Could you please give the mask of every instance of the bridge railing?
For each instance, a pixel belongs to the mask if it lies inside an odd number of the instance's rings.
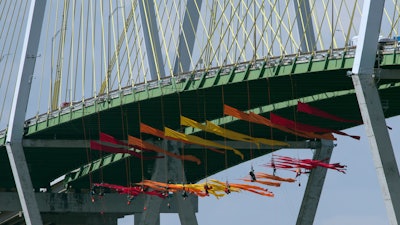
[[[347,48],[342,48],[330,50],[318,51],[312,53],[292,54],[279,57],[268,57],[255,60],[206,69],[202,69],[163,78],[163,79],[135,85],[136,86],[126,86],[119,90],[110,91],[109,93],[86,99],[83,101],[69,103],[57,110],[41,114],[31,118],[25,122],[26,128],[46,121],[50,119],[55,118],[82,110],[85,107],[89,107],[98,104],[102,104],[127,95],[142,93],[154,89],[170,85],[175,85],[175,92],[184,91],[183,84],[189,80],[197,80],[203,77],[210,78],[218,75],[222,76],[234,73],[242,72],[249,68],[251,70],[256,70],[260,69],[264,66],[265,69],[272,68],[283,65],[307,63],[311,60],[314,62],[330,59],[336,59],[344,57],[349,58],[354,57],[356,46],[352,46]],[[383,44],[378,52],[380,54],[393,54],[400,50],[400,46],[396,43],[391,43],[387,44]],[[5,137],[7,129],[0,131],[0,139]],[[182,86],[177,87],[179,84]]]

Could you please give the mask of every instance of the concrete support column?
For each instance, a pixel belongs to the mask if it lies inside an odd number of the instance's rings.
[[[41,216],[36,201],[32,183],[22,144],[22,140],[24,133],[24,124],[29,96],[31,87],[31,81],[34,70],[41,31],[45,8],[46,8],[46,0],[31,0],[26,26],[26,33],[22,45],[21,58],[18,72],[13,100],[10,113],[9,126],[6,138],[6,148],[19,197],[20,202],[22,207],[26,224],[31,225],[31,224],[38,225],[42,224]]]
[[[400,224],[400,179],[399,172],[386,124],[378,91],[373,76],[379,35],[385,2],[384,0],[366,0],[363,4],[363,9],[357,45],[353,67],[351,75],[363,120],[370,145],[374,164],[383,195],[384,201],[387,211],[389,220],[392,225]]]
[[[53,224],[58,225],[117,225],[118,221],[118,217],[119,218],[123,216],[122,214],[104,213],[105,214],[97,213],[53,213],[49,214],[43,214],[43,221]]]
[[[156,162],[152,180],[156,181],[165,182],[172,182],[181,183],[186,181],[183,170],[181,161],[177,159],[165,156],[165,158],[157,159]],[[192,202],[188,200],[189,199],[184,200],[180,193],[175,193],[170,200],[174,203],[170,205],[171,209],[177,209],[178,211],[180,220],[182,225],[197,225],[197,220],[195,214],[195,210],[193,207]],[[154,196],[146,196],[145,205],[146,210],[140,215],[140,219],[135,220],[135,225],[159,225],[159,220],[160,209],[162,201],[161,198]],[[175,141],[162,140],[162,148],[166,150],[174,153],[179,155],[178,147]]]
[[[143,213],[135,213],[134,216],[134,225],[139,225],[141,222]],[[156,225],[160,225],[160,216],[156,216],[158,217],[155,219],[153,224]]]
[[[304,194],[303,199],[297,220],[296,225],[311,225],[313,224],[323,186],[326,176],[327,168],[319,167],[312,170],[309,176],[306,189]],[[313,159],[317,160],[321,160],[330,159],[334,145],[333,146],[333,141],[329,140],[321,140],[321,147],[316,150]],[[329,160],[326,162],[329,163]]]

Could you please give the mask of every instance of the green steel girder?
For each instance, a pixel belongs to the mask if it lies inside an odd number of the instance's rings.
[[[225,85],[228,83],[236,83],[256,79],[271,78],[277,76],[284,76],[329,70],[350,69],[353,62],[353,56],[348,57],[344,50],[342,57],[336,58],[331,58],[327,55],[324,60],[315,60],[315,57],[310,57],[307,62],[297,63],[297,56],[288,63],[281,65],[283,61],[281,59],[280,63],[270,66],[266,66],[266,61],[262,61],[262,68],[251,70],[251,63],[243,64],[246,70],[236,71],[240,66],[233,66],[231,72],[225,75],[221,75],[222,70],[227,68],[221,68],[217,70],[216,75],[210,76],[210,71],[203,72],[200,79],[192,79],[194,72],[192,77],[187,79],[185,83],[179,82],[177,77],[170,78],[171,82],[167,85],[161,87],[159,84],[157,88],[148,88],[138,91],[133,88],[128,89],[128,94],[122,94],[115,98],[107,98],[107,96],[100,97],[92,102],[86,102],[83,104],[64,109],[60,111],[40,116],[48,118],[37,121],[31,118],[31,124],[28,125],[26,135],[32,134],[41,130],[97,113],[106,110],[123,105],[148,99],[155,98],[165,95],[208,88],[215,86]],[[383,55],[381,65],[384,66],[400,65],[400,60],[395,50],[393,53]],[[4,143],[4,137],[0,137],[0,143]]]
[[[110,165],[119,161],[127,158],[131,156],[128,154],[121,154],[117,153],[119,154],[112,154],[108,155],[84,165],[81,167],[67,173],[63,181],[65,185],[67,185],[72,182],[79,179],[80,178],[87,176],[92,173]]]
[[[83,105],[77,104],[57,112],[40,117],[36,120],[27,120],[26,139],[53,138],[52,133],[56,139],[68,139],[72,137],[62,135],[69,133],[73,135],[88,127],[101,127],[101,131],[117,135],[120,138],[124,138],[124,134],[137,135],[134,125],[138,123],[134,115],[125,120],[121,118],[121,114],[130,115],[134,112],[142,111],[142,120],[147,121],[157,120],[152,124],[162,123],[157,114],[153,119],[151,108],[161,104],[167,105],[164,109],[169,117],[166,125],[176,129],[179,124],[179,97],[187,107],[196,106],[198,100],[198,109],[185,109],[182,114],[202,122],[206,119],[234,130],[245,130],[249,125],[230,117],[223,117],[220,110],[222,103],[221,99],[215,99],[225,90],[225,103],[244,111],[250,111],[267,116],[272,111],[284,116],[293,115],[293,109],[298,100],[308,103],[313,102],[314,106],[330,107],[328,111],[359,119],[358,107],[350,104],[355,100],[350,78],[345,77],[346,70],[352,67],[353,55],[345,53],[335,58],[327,56],[321,59],[314,55],[306,60],[292,58],[283,64],[283,59],[265,60],[244,64],[233,65],[212,70],[199,72],[185,76],[169,78],[141,87],[127,89],[108,97],[103,96],[93,100],[86,100]],[[74,171],[69,176],[73,178],[72,183],[78,182],[91,173],[98,175],[113,168],[123,168],[119,159],[108,156],[106,161],[98,152],[91,152],[90,161],[86,159],[86,149],[61,150],[63,155],[57,154],[58,148],[51,151],[35,148],[28,148],[27,160],[32,166],[34,173],[43,173],[43,168],[35,166],[41,161],[46,160],[51,168],[51,174],[44,176],[36,176],[32,177],[41,188],[50,179],[63,175],[67,171]],[[390,101],[388,116],[397,115],[398,103],[393,97],[400,86],[398,82],[380,81],[381,99]],[[382,68],[391,69],[399,68],[400,62],[395,51],[383,55],[381,61]],[[316,119],[298,115],[299,121],[305,121],[322,125],[330,125]],[[266,90],[264,84],[268,83],[271,93],[270,100],[266,101],[254,95],[262,95]],[[88,137],[79,136],[78,139],[96,139],[96,129],[86,131]],[[252,129],[257,133],[263,133],[268,137],[268,131],[255,125]],[[189,134],[194,133],[201,136],[206,134],[197,130],[187,128],[183,131]],[[140,170],[138,160],[127,158],[133,167]],[[228,160],[230,166],[240,162],[232,156]],[[209,168],[209,173],[219,172],[223,167]],[[295,95],[287,94],[291,85],[298,90],[292,91]],[[124,123],[127,129],[117,130],[120,123]],[[341,108],[350,110],[334,109],[337,100]],[[188,171],[188,176],[197,179],[198,174],[192,174]],[[208,109],[205,117],[205,111],[195,112],[203,107]],[[213,155],[214,160],[222,160],[219,155]],[[247,102],[246,92],[251,98],[251,104]],[[334,129],[342,129],[349,128],[335,125]],[[3,171],[7,174],[7,165],[2,165]],[[0,154],[6,150],[0,144]],[[235,95],[235,91],[240,91],[242,95]],[[0,136],[0,143],[4,142],[4,137]],[[73,169],[80,168],[79,173]],[[246,86],[250,86],[250,90],[246,90]],[[82,166],[88,163],[92,166]],[[314,82],[308,86],[309,81]],[[212,165],[213,160],[207,164]],[[72,155],[67,155],[70,150]],[[104,119],[109,121],[104,123]]]
[[[252,112],[258,114],[262,114],[279,110],[295,106],[297,105],[298,101],[305,103],[309,103],[317,101],[320,101],[328,99],[337,98],[343,96],[355,94],[355,89],[350,89],[348,90],[343,90],[317,94],[315,95],[298,98],[262,106],[248,110],[243,111],[247,113]],[[209,121],[220,126],[231,123],[232,122],[240,120],[231,116],[225,116],[220,118]],[[378,89],[381,90],[400,87],[400,82],[396,82],[394,83],[379,85]],[[202,131],[198,129],[190,127],[186,127],[184,133],[187,134],[194,134]]]
[[[42,130],[78,119],[85,116],[89,116],[102,111],[111,109],[123,105],[171,94],[209,88],[210,87],[242,82],[257,79],[270,78],[278,76],[286,76],[327,70],[350,69],[352,64],[353,58],[342,57],[337,59],[327,59],[327,68],[325,68],[325,61],[316,61],[311,57],[308,62],[302,62],[297,64],[296,56],[290,63],[282,64],[282,60],[278,63],[271,66],[266,66],[266,61],[260,61],[263,67],[255,69],[251,69],[251,62],[245,64],[241,64],[237,66],[231,66],[232,70],[227,75],[221,75],[222,70],[226,69],[225,67],[212,71],[217,75],[210,76],[211,72],[202,72],[200,79],[194,79],[195,75],[193,72],[191,77],[186,79],[185,83],[179,82],[178,77],[169,78],[171,82],[164,86],[158,85],[154,88],[147,87],[140,91],[133,88],[126,89],[127,94],[123,93],[118,94],[114,97],[101,96],[93,101],[63,109],[59,112],[55,112],[39,117],[48,117],[42,121],[31,119],[31,123],[28,125],[26,135],[29,135]],[[383,65],[394,65],[388,63],[392,61],[391,55],[384,55]],[[245,70],[239,70],[241,65]],[[207,81],[212,79],[212,83]]]
[[[315,101],[320,101],[337,98],[348,95],[353,95],[355,92],[353,88],[349,90],[344,90],[318,94],[276,103],[255,108],[249,110],[245,110],[245,112],[253,112],[257,114],[261,114],[278,110],[290,107],[296,106],[298,101],[302,101],[304,103],[311,103]],[[117,162],[127,157],[122,154],[118,154],[114,157],[113,155],[109,155],[94,161],[82,167],[78,170],[75,170],[72,172],[67,173],[65,180],[66,184],[76,181],[109,165]],[[210,121],[216,124],[221,126],[240,120],[230,116],[226,116]],[[392,88],[396,88],[400,87],[400,82],[396,82],[398,83],[385,84],[378,86],[379,90],[383,90]],[[184,132],[187,134],[194,134],[202,131],[201,130],[194,128],[186,127]]]

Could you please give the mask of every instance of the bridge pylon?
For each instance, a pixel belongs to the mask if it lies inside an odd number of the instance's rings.
[[[388,217],[390,224],[395,225],[400,224],[400,191],[400,177],[392,145],[387,128],[378,91],[373,77],[379,35],[385,2],[384,0],[366,0],[364,3],[356,52],[352,71],[351,75],[353,82],[361,113],[365,126],[371,149],[374,164],[383,195]]]

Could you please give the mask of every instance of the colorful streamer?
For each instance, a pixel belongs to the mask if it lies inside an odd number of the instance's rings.
[[[244,156],[241,152],[234,148],[227,146],[211,141],[192,135],[187,135],[173,130],[167,127],[165,127],[164,134],[169,137],[187,142],[188,142],[202,146],[209,147],[213,147],[220,148],[233,151],[235,154],[240,156],[243,161],[244,157]]]
[[[297,107],[297,111],[306,113],[312,115],[328,119],[340,122],[353,123],[354,123],[359,125],[364,123],[363,122],[358,120],[348,120],[331,114],[314,107],[311,106],[305,103],[298,101]]]
[[[346,166],[338,163],[327,163],[322,160],[304,159],[297,159],[286,156],[277,156],[275,154],[273,159],[270,164],[265,164],[265,166],[276,169],[296,169],[293,171],[298,172],[299,167],[301,169],[311,170],[317,167],[324,167],[324,168],[336,170],[340,172],[345,173],[346,171]]]
[[[157,146],[144,141],[135,137],[129,135],[128,138],[128,143],[129,145],[142,150],[146,150],[153,151],[155,152],[164,154],[171,157],[183,160],[191,161],[197,163],[197,165],[200,165],[201,164],[201,160],[196,157],[192,155],[179,155],[172,153]]]
[[[310,125],[304,124],[287,119],[277,115],[273,113],[270,113],[270,118],[273,123],[281,125],[291,129],[296,129],[303,130],[309,132],[329,133],[334,133],[342,135],[351,137],[358,140],[360,139],[360,136],[350,135],[344,132],[331,129],[322,128]]]
[[[332,134],[328,133],[324,134],[318,134],[311,132],[307,132],[301,131],[297,129],[289,129],[284,126],[279,125],[273,123],[268,119],[255,113],[251,112],[248,114],[241,111],[237,109],[227,105],[224,105],[224,114],[227,115],[235,117],[239,119],[254,123],[260,124],[273,128],[278,129],[287,133],[290,133],[295,135],[298,136],[310,139],[311,138],[323,139],[330,140],[336,140],[336,138],[334,138]]]
[[[181,116],[181,125],[194,127],[202,130],[208,132],[227,138],[233,140],[248,142],[253,143],[259,146],[259,144],[264,144],[272,146],[289,146],[289,144],[288,143],[279,141],[271,140],[263,138],[257,138],[247,135],[243,134],[223,128],[209,121],[206,121],[206,125],[204,125],[188,118],[183,116]]]
[[[165,136],[164,132],[143,123],[140,123],[140,132],[142,133],[146,133],[163,139],[179,141],[187,144],[191,144],[193,143],[189,142],[179,139],[167,136]],[[205,147],[208,149],[215,152],[222,154],[226,153],[225,152],[214,148],[209,147]]]

